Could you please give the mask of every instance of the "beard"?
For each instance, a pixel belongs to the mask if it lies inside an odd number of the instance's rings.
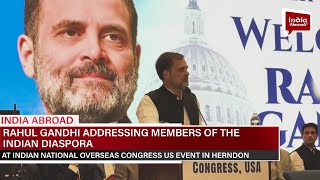
[[[174,88],[182,90],[186,88],[189,84],[188,78],[186,78],[181,81],[177,80],[173,77],[171,81],[171,85],[172,84]]]
[[[91,61],[86,61],[79,65],[71,68],[64,72],[59,67],[54,69],[43,63],[40,56],[36,56],[35,61],[35,77],[37,86],[46,109],[50,114],[59,115],[79,115],[80,123],[106,123],[115,122],[126,116],[126,113],[132,101],[137,85],[138,71],[138,61],[133,58],[133,63],[129,65],[129,68],[124,75],[120,76],[113,70],[109,68],[103,63],[94,63]],[[94,80],[84,81],[76,87],[72,86],[73,80],[87,74],[102,74],[107,81]],[[79,92],[79,88],[85,89],[85,91],[83,90]]]

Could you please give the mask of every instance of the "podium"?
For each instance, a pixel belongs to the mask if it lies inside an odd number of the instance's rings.
[[[139,180],[163,180],[161,179],[170,180],[193,180],[197,179],[206,180],[218,179],[229,180],[268,180],[270,179],[270,171],[269,162],[265,161],[185,161],[181,164],[139,164]]]
[[[284,177],[288,180],[299,180],[303,179],[308,180],[318,180],[320,176],[320,170],[305,170],[303,171],[289,171],[284,173]]]
[[[182,180],[182,164],[139,164],[139,180]]]

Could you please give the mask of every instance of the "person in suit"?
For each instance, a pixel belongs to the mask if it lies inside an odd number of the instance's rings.
[[[302,126],[302,134],[303,144],[298,148],[291,153],[290,156],[292,160],[293,168],[293,170],[299,171],[302,170],[320,170],[320,152],[315,146],[315,141],[317,140],[318,136],[318,125],[314,123],[308,123]]]
[[[47,114],[60,115],[79,114],[80,123],[129,123],[130,121],[127,115],[127,111],[132,101],[137,86],[138,70],[140,54],[140,45],[136,43],[137,29],[137,14],[132,0],[31,0],[25,0],[25,34],[18,36],[18,51],[23,70],[27,76],[34,78]],[[69,165],[48,165],[40,168],[42,178],[59,179],[64,178],[68,175],[73,175]],[[102,167],[87,164],[86,171],[91,174],[87,176],[82,173],[82,179],[99,180],[103,179],[105,175]]]

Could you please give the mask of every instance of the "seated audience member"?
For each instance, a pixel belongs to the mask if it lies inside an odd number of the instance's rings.
[[[290,156],[292,160],[293,170],[320,170],[320,152],[315,146],[315,141],[317,140],[318,134],[318,125],[317,125],[313,123],[307,123],[309,124],[305,124],[302,128],[302,134],[303,144],[298,148],[290,154]]]
[[[289,171],[291,171],[292,167],[292,164],[289,152],[283,149],[280,149],[280,161],[275,161],[271,162],[271,180],[285,180],[284,176],[283,178],[283,173]]]

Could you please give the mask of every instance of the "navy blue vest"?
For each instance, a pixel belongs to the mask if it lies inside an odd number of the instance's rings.
[[[184,123],[184,117],[183,106],[185,107],[190,121],[191,126],[192,125],[199,125],[199,113],[197,107],[196,100],[196,96],[192,93],[188,93],[184,91],[183,90],[182,97],[182,101],[177,99],[177,96],[171,92],[163,86],[162,85],[159,89],[152,91],[147,94],[151,99],[155,105],[157,109],[159,116],[159,121],[161,122],[176,123]]]

